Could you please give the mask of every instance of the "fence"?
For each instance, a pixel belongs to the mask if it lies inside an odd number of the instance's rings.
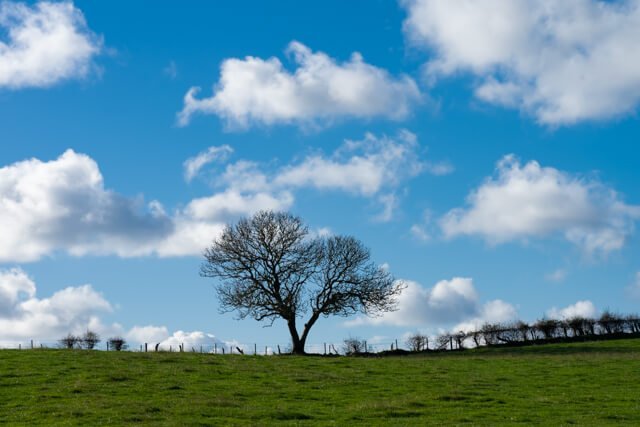
[[[598,319],[576,317],[564,320],[542,319],[532,324],[519,321],[506,324],[485,324],[473,331],[441,334],[435,338],[417,334],[408,337],[405,341],[396,339],[389,342],[377,342],[372,343],[356,338],[348,338],[341,342],[327,342],[320,344],[310,344],[306,346],[307,353],[329,355],[361,353],[378,353],[389,350],[435,351],[459,350],[470,347],[505,345],[527,345],[557,342],[585,341],[629,337],[640,337],[640,316],[623,316],[606,312]],[[191,343],[168,343],[143,343],[138,346],[129,347],[128,351],[151,352],[187,352],[217,354],[269,355],[290,353],[290,344],[275,344],[263,343],[243,344],[231,342],[215,342],[211,344]],[[58,341],[0,342],[0,348],[27,349],[38,349],[68,347],[79,348],[84,341],[77,339],[70,345],[63,341],[74,337],[70,335]],[[107,341],[96,344],[96,350],[114,350]]]
[[[278,343],[274,344],[264,343],[242,344],[235,343],[191,344],[187,342],[174,344],[148,343],[137,344],[128,346],[124,351],[139,352],[182,352],[224,355],[242,354],[247,355],[269,355],[286,354],[290,352],[290,343]],[[60,341],[46,340],[31,340],[27,341],[8,341],[0,342],[0,349],[28,350],[33,349],[57,349],[66,347]],[[306,345],[305,349],[308,354],[333,355],[344,354],[348,352],[345,348],[345,343],[341,341],[310,344]],[[397,339],[386,342],[369,343],[365,340],[361,340],[362,345],[361,352],[376,353],[391,350],[403,349],[402,340]],[[94,350],[107,351],[115,351],[109,347],[108,341],[101,341],[95,345]],[[80,343],[73,348],[82,348]]]

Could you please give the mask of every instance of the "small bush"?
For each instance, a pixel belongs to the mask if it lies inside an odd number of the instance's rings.
[[[94,349],[97,344],[101,341],[99,336],[97,333],[88,330],[84,335],[82,338],[82,343],[85,349],[91,350]]]
[[[418,352],[424,350],[428,350],[428,337],[419,333],[415,333],[406,340],[406,344],[410,351]]]
[[[68,335],[64,337],[59,340],[59,344],[61,348],[71,349],[75,348],[79,345],[81,341],[81,337],[76,336],[69,333]]]
[[[117,336],[119,337],[113,337],[108,339],[108,341],[109,349],[117,351],[127,350],[128,346],[125,339],[121,337]]]
[[[346,355],[350,355],[362,353],[366,351],[365,341],[358,338],[348,338],[343,341],[343,348]]]

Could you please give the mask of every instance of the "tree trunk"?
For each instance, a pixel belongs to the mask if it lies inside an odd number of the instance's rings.
[[[287,323],[291,337],[292,343],[292,353],[300,355],[305,354],[304,348],[305,340],[301,340],[298,334],[297,328],[296,326],[295,319],[287,321]]]
[[[287,321],[288,326],[292,341],[292,353],[301,355],[305,354],[305,346],[307,338],[311,328],[315,323],[318,319],[320,314],[318,312],[314,312],[309,320],[305,325],[301,337],[298,333],[296,325],[295,319]]]

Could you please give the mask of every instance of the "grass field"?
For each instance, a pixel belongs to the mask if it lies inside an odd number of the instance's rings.
[[[503,349],[479,349],[459,353],[377,358],[263,356],[230,356],[184,353],[149,353],[54,350],[0,350],[0,424],[50,424],[87,425],[141,423],[156,425],[332,425],[354,425],[495,424],[594,425],[622,424],[640,425],[640,340],[617,340],[613,341]]]

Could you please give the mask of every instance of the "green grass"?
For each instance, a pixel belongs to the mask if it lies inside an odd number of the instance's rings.
[[[354,358],[230,356],[182,353],[147,353],[50,350],[0,350],[0,424],[53,424],[86,425],[142,423],[153,425],[377,425],[474,424],[478,425],[515,424],[569,425],[574,424],[598,426],[612,424],[640,425],[640,340],[617,340],[604,342],[565,344],[505,349],[481,349],[462,353],[378,358]]]

